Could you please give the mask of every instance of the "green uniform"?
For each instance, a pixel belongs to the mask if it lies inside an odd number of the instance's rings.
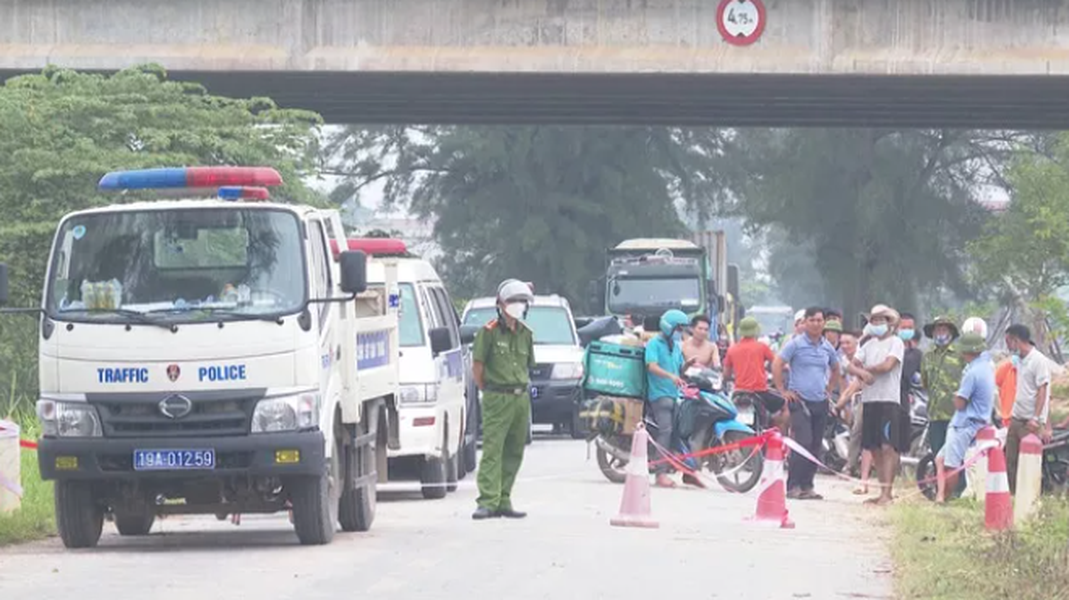
[[[519,321],[514,332],[502,321],[492,321],[478,333],[473,345],[473,360],[483,365],[482,421],[483,433],[483,451],[477,478],[479,492],[478,505],[489,510],[511,510],[511,491],[521,465],[530,424],[529,369],[534,366],[533,333],[525,324]]]
[[[921,366],[922,385],[928,392],[929,444],[933,452],[938,452],[945,442],[947,427],[956,410],[954,403],[954,398],[961,382],[964,362],[960,355],[948,345],[935,347],[924,354]]]

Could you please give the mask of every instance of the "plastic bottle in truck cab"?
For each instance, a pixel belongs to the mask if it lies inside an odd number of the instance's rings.
[[[40,398],[36,407],[43,433],[38,452],[42,477],[55,481],[57,528],[66,547],[95,546],[106,514],[112,515],[120,535],[148,534],[157,515],[271,513],[290,510],[298,538],[305,544],[329,543],[337,530],[366,531],[375,517],[375,483],[385,463],[389,407],[395,404],[398,391],[397,313],[385,290],[368,291],[366,257],[362,252],[344,252],[333,260],[329,241],[344,238],[337,211],[268,202],[265,187],[282,184],[274,169],[254,167],[201,167],[109,173],[99,181],[101,190],[169,190],[183,199],[115,205],[68,214],[59,222],[40,309]]]

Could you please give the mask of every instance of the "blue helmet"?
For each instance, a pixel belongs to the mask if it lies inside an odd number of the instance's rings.
[[[673,309],[666,312],[660,318],[659,326],[662,333],[667,337],[671,337],[675,329],[681,327],[686,327],[689,323],[688,317],[680,310]]]

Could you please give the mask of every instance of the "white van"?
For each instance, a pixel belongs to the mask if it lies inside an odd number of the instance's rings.
[[[466,410],[466,378],[459,329],[459,318],[450,297],[437,273],[428,261],[416,258],[399,258],[397,262],[398,299],[399,303],[400,389],[397,411],[399,447],[388,449],[390,475],[414,468],[418,470],[424,498],[439,498],[456,489],[456,484],[469,470],[469,461],[465,460],[465,446],[470,444],[468,451],[474,450],[475,436],[465,434],[466,423],[471,419]],[[383,284],[385,274],[383,264],[371,254],[367,263],[369,288]],[[351,249],[356,240],[349,240]]]
[[[581,408],[581,385],[583,374],[583,354],[568,301],[559,295],[536,295],[528,313],[526,321],[533,331],[536,366],[530,371],[532,424],[552,425],[555,431],[569,431],[575,439],[583,437],[585,432],[579,415]],[[467,334],[497,317],[496,298],[476,298],[467,304],[464,310],[462,324]]]

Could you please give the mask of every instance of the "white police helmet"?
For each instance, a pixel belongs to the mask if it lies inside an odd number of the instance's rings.
[[[509,279],[504,281],[499,285],[497,295],[498,300],[503,303],[521,301],[529,304],[534,302],[534,295],[529,285],[516,279]]]

